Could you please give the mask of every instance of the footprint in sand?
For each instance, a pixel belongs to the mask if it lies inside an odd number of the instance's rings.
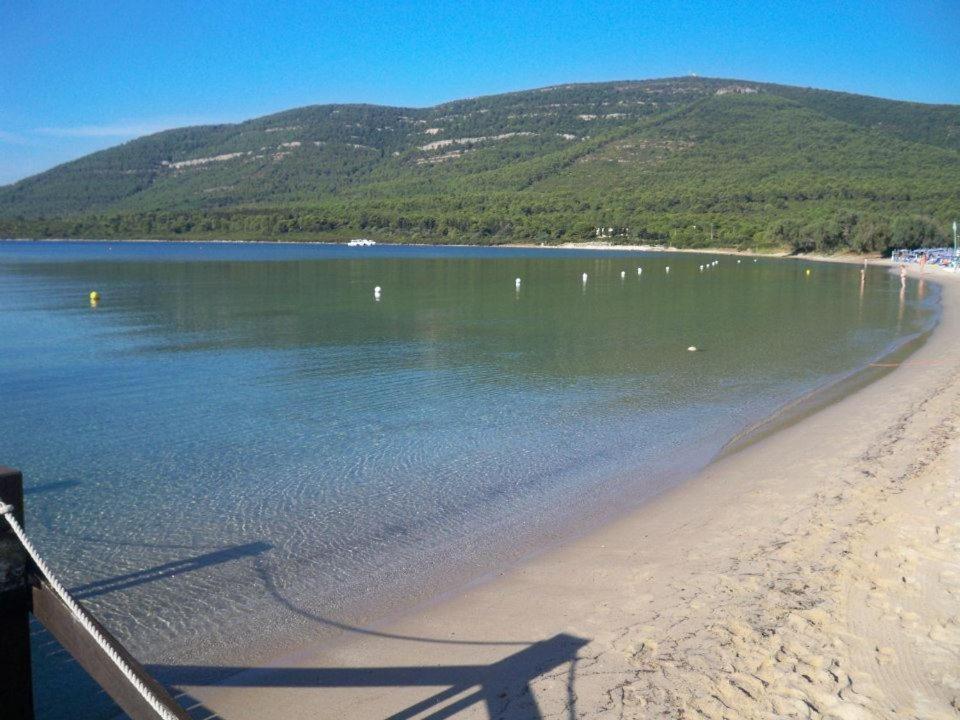
[[[929,632],[929,637],[936,642],[942,643],[953,648],[960,647],[960,618],[954,617],[946,622],[935,627]]]
[[[893,663],[896,661],[896,652],[892,647],[886,646],[879,646],[875,648],[876,654],[876,660],[881,665]]]

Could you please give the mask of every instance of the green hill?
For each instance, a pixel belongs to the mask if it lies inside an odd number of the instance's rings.
[[[948,223],[960,210],[960,107],[922,105],[826,91],[741,81],[689,77],[648,81],[566,85],[453,102],[425,109],[336,104],[299,108],[237,124],[182,128],[148,136],[90,155],[0,189],[0,236],[61,237],[149,237],[333,239],[361,234],[379,239],[436,242],[555,242],[596,238],[598,228],[622,241],[757,246],[790,244],[802,249],[873,249],[944,242]]]

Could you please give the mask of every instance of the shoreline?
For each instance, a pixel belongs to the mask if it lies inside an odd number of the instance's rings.
[[[191,687],[185,674],[181,684],[191,696],[227,718],[301,716],[311,707],[328,707],[331,717],[383,717],[434,695],[412,680],[375,688],[335,687],[321,679],[332,672],[346,684],[373,671],[367,666],[404,665],[410,675],[439,664],[505,667],[519,655],[553,669],[531,676],[523,687],[490,669],[499,704],[530,708],[534,696],[542,709],[569,707],[573,696],[578,712],[592,717],[682,708],[721,718],[726,701],[745,703],[734,716],[767,716],[775,706],[809,708],[812,696],[817,707],[857,705],[863,711],[881,702],[875,673],[894,663],[898,647],[842,660],[852,686],[851,662],[861,677],[852,701],[830,695],[829,680],[840,661],[811,651],[811,675],[828,671],[822,683],[800,679],[785,692],[773,692],[776,682],[797,680],[775,661],[776,676],[755,672],[739,679],[754,691],[731,690],[724,645],[716,646],[717,623],[726,629],[726,644],[744,644],[761,655],[769,636],[791,636],[816,627],[812,644],[823,635],[836,655],[836,643],[851,645],[837,623],[815,611],[837,600],[827,590],[853,592],[865,570],[848,578],[840,571],[832,584],[819,584],[813,566],[851,557],[852,549],[822,557],[813,552],[781,552],[783,547],[798,546],[809,534],[786,534],[786,524],[801,516],[819,516],[817,540],[850,541],[852,535],[829,518],[851,513],[850,503],[839,500],[830,506],[831,476],[850,472],[844,491],[870,513],[869,498],[897,499],[862,479],[896,472],[895,463],[881,455],[869,473],[859,467],[902,428],[931,419],[933,404],[941,415],[933,426],[942,427],[949,399],[960,393],[956,364],[942,360],[956,350],[960,289],[948,273],[928,272],[925,278],[942,284],[942,315],[929,340],[903,365],[841,399],[719,457],[695,478],[650,500],[626,516],[391,624],[387,633],[364,629],[362,635],[321,647],[304,648],[260,668],[227,668],[215,686]],[[820,595],[798,588],[806,614],[779,601],[764,602],[771,591],[757,585],[757,572],[743,572],[744,566],[754,566],[777,587],[806,574]],[[722,658],[715,666],[687,667],[663,649],[685,644],[693,651]],[[926,465],[935,465],[956,442],[953,432]],[[664,617],[683,625],[692,639],[678,640]],[[913,612],[920,619],[940,622],[940,634],[954,632],[958,626]],[[693,584],[704,599],[676,604]],[[463,717],[486,717],[478,704],[465,705]],[[737,604],[724,604],[737,589],[754,594]],[[718,698],[699,708],[693,704],[708,688]],[[305,671],[320,679],[305,686],[292,681]],[[593,667],[588,677],[577,678],[571,666]],[[892,452],[910,454],[911,443],[899,442]],[[809,453],[811,435],[820,437],[819,452]],[[944,701],[945,688],[934,688],[931,701]],[[763,633],[750,623],[765,617]],[[744,526],[744,512],[755,521]]]
[[[942,302],[932,327],[891,347],[869,363],[846,374],[828,381],[780,407],[770,415],[747,427],[731,439],[711,462],[712,463],[741,450],[765,437],[772,435],[880,380],[903,362],[909,362],[909,357],[923,346],[936,329],[942,309]]]
[[[784,249],[767,252],[744,251],[729,247],[707,248],[680,248],[669,246],[635,245],[622,245],[592,242],[545,245],[530,243],[506,243],[489,245],[457,243],[378,242],[372,247],[415,247],[442,248],[446,247],[465,248],[566,250],[601,250],[620,251],[697,253],[747,256],[752,257],[793,257]],[[169,243],[195,244],[199,243],[255,245],[296,245],[347,246],[347,241],[339,240],[267,240],[215,239],[109,238],[0,238],[0,242],[33,243],[150,243],[158,244]],[[851,256],[851,258],[880,257],[875,255]],[[821,256],[829,260],[832,256]],[[847,257],[839,254],[838,258]]]
[[[704,248],[680,248],[671,246],[625,245],[586,242],[582,243],[565,243],[554,245],[541,245],[530,243],[508,243],[492,245],[449,243],[433,243],[386,242],[377,244],[373,247],[420,248],[439,248],[565,251],[573,250],[619,252],[638,252],[672,254],[698,254],[775,259],[804,260],[819,262],[894,267],[894,262],[876,253],[857,254],[845,253],[826,255],[813,253],[795,254],[783,248],[768,251],[744,250],[728,247]],[[117,243],[170,244],[202,244],[285,246],[304,246],[349,247],[345,241],[303,240],[240,240],[218,239],[166,239],[148,238],[144,239],[34,238],[0,238],[0,243],[78,243],[101,244]]]

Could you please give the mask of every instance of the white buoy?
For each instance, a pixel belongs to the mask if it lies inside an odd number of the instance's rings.
[[[637,270],[637,272],[638,276],[642,274],[642,267],[638,267]]]
[[[516,278],[515,281],[515,287],[519,289],[521,285],[521,278]]]
[[[690,352],[695,352],[697,351],[697,347],[695,346],[690,346],[686,349]]]
[[[381,293],[381,287],[377,285],[374,289],[374,298],[379,301]]]
[[[754,264],[755,262],[756,264],[757,260],[755,257],[753,260]]]
[[[621,271],[621,279],[625,278],[626,273],[625,271]]]
[[[583,273],[582,276],[582,282],[585,283],[586,283],[588,279],[588,275],[587,273]]]
[[[702,272],[703,272],[704,268],[705,267],[701,264],[699,267],[699,271]]]
[[[665,272],[668,273],[670,272],[670,266],[666,266],[665,268]]]
[[[737,261],[737,264],[740,264],[741,262],[741,261],[739,258]]]

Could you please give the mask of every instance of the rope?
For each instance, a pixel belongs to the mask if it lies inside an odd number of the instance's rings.
[[[112,644],[92,622],[89,615],[77,602],[53,574],[49,567],[26,535],[22,527],[13,515],[13,506],[0,501],[0,512],[50,586],[69,609],[80,624],[90,635],[157,715],[164,720],[180,720],[177,716],[170,711],[165,704],[137,675],[133,669],[119,654]]]

